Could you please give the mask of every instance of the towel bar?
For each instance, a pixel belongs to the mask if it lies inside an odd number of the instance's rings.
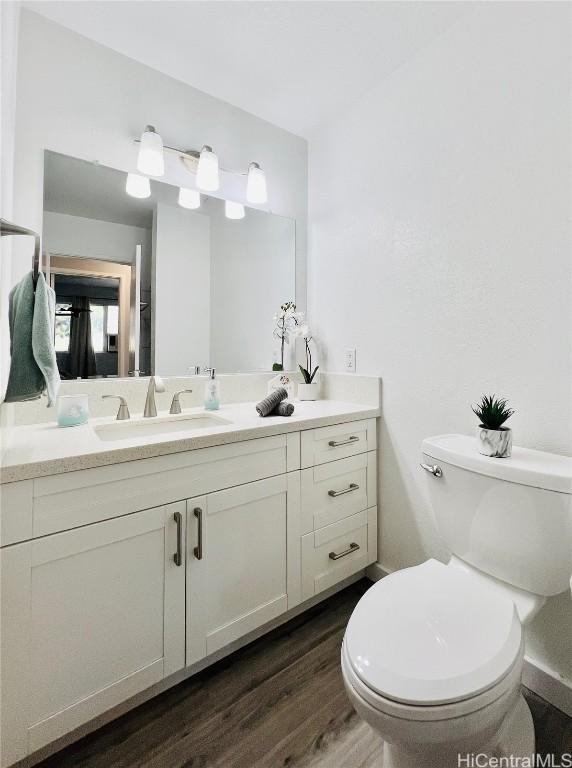
[[[40,235],[33,230],[11,223],[4,219],[0,219],[0,236],[17,235],[27,235],[35,237],[35,245],[32,263],[33,283],[35,289],[39,274],[40,256]]]

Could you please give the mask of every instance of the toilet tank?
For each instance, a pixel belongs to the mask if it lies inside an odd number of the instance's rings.
[[[479,455],[475,437],[449,434],[428,438],[422,442],[423,462],[431,466],[438,465],[442,471],[441,478],[426,471],[431,502],[438,527],[452,554],[482,571],[510,584],[538,595],[551,596],[569,589],[572,570],[572,458],[514,446],[512,457],[501,459]]]

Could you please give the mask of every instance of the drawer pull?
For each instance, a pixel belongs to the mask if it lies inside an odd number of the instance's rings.
[[[203,540],[202,519],[202,509],[199,507],[195,507],[193,511],[194,516],[197,518],[198,524],[197,539],[198,537],[198,545],[193,548],[193,554],[197,560],[201,560],[203,557],[203,545],[202,538]]]
[[[352,492],[359,489],[359,485],[356,483],[351,483],[348,488],[341,490],[335,491],[337,490],[329,490],[328,493],[329,496],[335,498],[342,495]]]
[[[173,557],[176,566],[182,566],[182,514],[179,512],[174,512],[174,519],[176,523],[177,531],[177,550]]]
[[[337,447],[350,444],[356,442],[358,442],[360,438],[357,436],[350,436],[348,439],[339,441],[332,440],[327,444],[331,447]]]
[[[349,548],[339,553],[331,552],[329,554],[329,559],[337,560],[346,556],[360,549],[360,545],[354,542],[351,542]]]

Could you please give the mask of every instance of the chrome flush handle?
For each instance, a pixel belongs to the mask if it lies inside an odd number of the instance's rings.
[[[436,465],[432,465],[421,463],[420,466],[422,468],[426,471],[430,473],[435,477],[440,478],[443,476],[443,472],[440,466]]]

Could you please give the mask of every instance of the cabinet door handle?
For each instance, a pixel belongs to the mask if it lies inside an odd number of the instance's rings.
[[[198,524],[198,543],[196,547],[194,547],[193,552],[196,559],[201,560],[203,556],[202,529],[202,508],[196,507],[193,511],[194,516],[197,518]]]
[[[177,550],[173,557],[176,566],[182,566],[182,514],[179,512],[175,512],[174,517],[177,527]]]
[[[351,492],[355,491],[359,489],[359,485],[356,483],[350,483],[349,487],[341,490],[329,490],[328,493],[329,496],[334,498]]]
[[[333,440],[329,441],[328,445],[331,447],[337,447],[350,444],[359,441],[360,438],[357,436],[350,436],[348,439],[339,441]]]
[[[339,553],[331,552],[329,554],[329,559],[337,560],[346,556],[360,549],[360,545],[354,542],[351,542],[349,548]]]

